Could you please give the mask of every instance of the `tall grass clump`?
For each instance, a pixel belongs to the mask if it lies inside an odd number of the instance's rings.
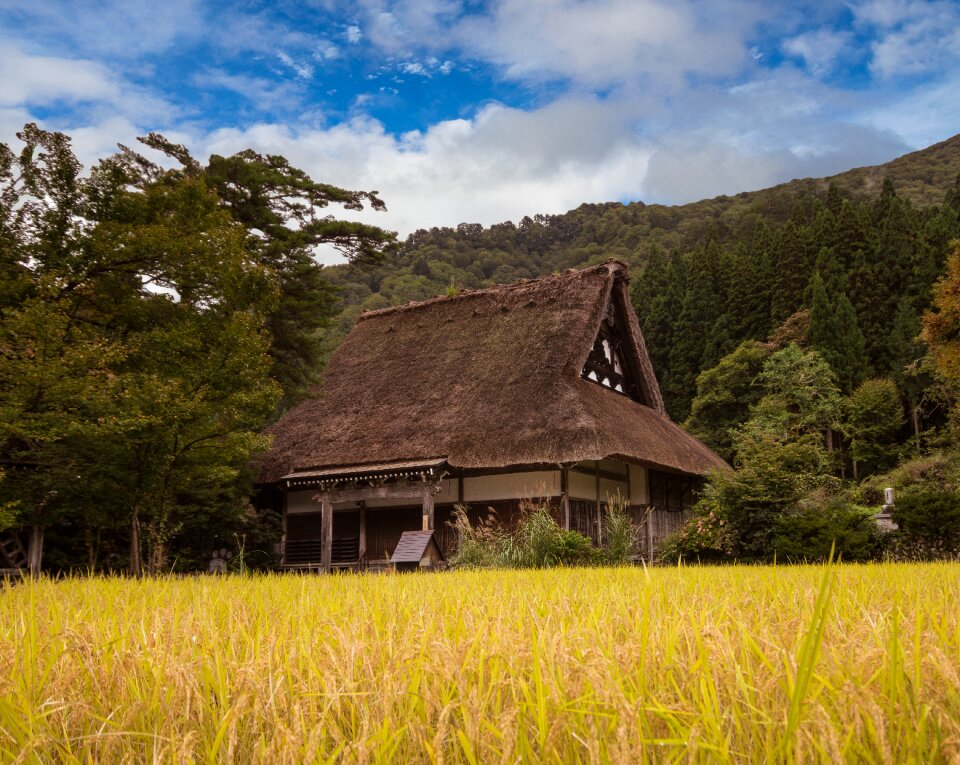
[[[465,508],[459,506],[454,513],[453,525],[459,539],[457,550],[451,558],[451,563],[456,566],[471,568],[495,567],[502,568],[543,568],[561,565],[587,565],[598,561],[598,553],[593,547],[590,539],[576,532],[562,529],[552,516],[548,505],[529,502],[521,504],[521,517],[513,529],[506,529],[492,513],[478,525],[472,526]]]
[[[608,498],[606,517],[604,517],[601,556],[602,561],[609,565],[627,565],[632,561],[637,545],[637,528],[627,511],[627,501],[618,493]]]

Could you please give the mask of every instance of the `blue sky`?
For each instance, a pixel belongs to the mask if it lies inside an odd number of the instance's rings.
[[[187,144],[200,156],[252,148],[284,154],[319,179],[352,188],[380,190],[390,211],[360,217],[400,231],[467,221],[487,224],[541,212],[561,212],[585,201],[635,200],[679,203],[884,161],[960,132],[960,3],[881,0],[799,3],[663,0],[382,0],[219,3],[198,0],[0,0],[0,140],[11,141],[18,127],[30,120],[73,134],[77,151],[87,163],[153,129]]]

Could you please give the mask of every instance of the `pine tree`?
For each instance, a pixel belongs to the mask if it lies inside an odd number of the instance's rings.
[[[842,390],[849,392],[866,377],[870,369],[869,361],[867,356],[865,338],[858,325],[855,309],[845,294],[841,294],[837,300],[833,318],[834,338],[829,351],[824,354],[836,373],[838,382]]]
[[[818,252],[815,263],[815,270],[821,277],[828,294],[839,294],[847,290],[847,276],[840,264],[833,249],[825,247]],[[808,295],[808,304],[812,297]]]
[[[734,282],[738,291],[733,294],[731,299],[742,301],[743,321],[741,328],[741,337],[757,339],[765,338],[774,325],[771,319],[771,301],[774,267],[775,239],[769,227],[763,222],[757,229],[746,253],[742,268]]]
[[[668,410],[675,420],[686,419],[694,393],[696,377],[700,370],[700,364],[706,345],[706,340],[719,316],[724,296],[718,292],[719,247],[712,239],[706,247],[693,255],[690,264],[686,291],[679,316],[674,329],[674,337],[669,354],[669,378],[667,383],[666,398]]]
[[[662,388],[664,386],[674,326],[682,299],[682,280],[678,280],[673,261],[679,258],[669,258],[654,246],[650,252],[646,266],[639,278],[634,281],[632,300],[652,363]]]
[[[707,337],[702,357],[698,366],[699,369],[709,369],[716,365],[724,356],[733,351],[737,344],[734,332],[733,321],[729,313],[724,313],[714,323]]]
[[[875,229],[873,254],[871,258],[862,257],[857,260],[851,282],[858,287],[853,293],[859,325],[866,339],[868,356],[873,364],[879,368],[883,367],[887,343],[900,295],[905,291],[915,245],[909,208],[897,197],[891,181],[887,177],[880,196],[871,207],[871,219]]]
[[[811,266],[805,230],[797,227],[791,220],[780,231],[778,252],[774,262],[774,274],[771,298],[771,314],[774,324],[779,324],[802,306],[804,288],[807,284]]]
[[[825,205],[827,210],[833,215],[839,214],[843,204],[843,198],[836,183],[831,181],[828,188]]]
[[[916,447],[919,451],[922,422],[922,400],[924,391],[929,387],[931,381],[928,372],[921,363],[926,353],[926,348],[919,336],[922,328],[920,314],[914,309],[910,298],[902,298],[898,306],[887,346],[889,375],[906,398]]]
[[[808,290],[810,294],[810,327],[808,333],[808,342],[810,346],[822,354],[829,355],[835,336],[834,316],[835,308],[829,298],[822,278],[819,272],[815,272],[811,280]]]
[[[869,224],[869,214],[860,206],[855,206],[848,200],[844,199],[841,204],[837,220],[833,244],[837,257],[842,268],[847,271],[852,270],[858,252],[866,253],[872,250],[870,244],[868,232]]]

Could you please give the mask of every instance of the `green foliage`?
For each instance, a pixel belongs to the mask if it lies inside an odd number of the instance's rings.
[[[773,354],[766,362],[758,378],[766,393],[753,409],[749,430],[765,433],[780,441],[797,440],[810,435],[819,435],[836,426],[840,419],[841,399],[833,372],[822,356],[814,351],[805,351],[793,343]]]
[[[335,219],[327,210],[333,204],[348,210],[362,210],[366,204],[375,211],[387,209],[375,192],[352,191],[315,181],[283,157],[246,150],[229,157],[212,155],[205,166],[191,156],[187,148],[174,144],[154,132],[140,141],[145,145],[161,152],[180,163],[179,170],[167,171],[127,148],[104,164],[107,169],[144,189],[162,179],[174,182],[184,178],[198,178],[216,194],[216,205],[246,232],[246,246],[259,264],[273,273],[278,289],[278,300],[266,318],[271,338],[272,377],[281,384],[287,405],[301,397],[309,385],[317,381],[326,349],[322,334],[336,314],[336,291],[314,258],[317,248],[325,245],[340,251],[350,262],[368,266],[382,262],[396,247],[396,234],[371,225]]]
[[[771,554],[775,556],[777,561],[790,562],[822,562],[828,560],[832,551],[835,558],[849,562],[862,562],[880,559],[884,551],[884,539],[873,518],[874,510],[850,506],[842,502],[833,502],[824,507],[808,507],[797,512],[782,515],[775,520],[771,544]]]
[[[356,260],[375,260],[392,242],[393,234],[357,224],[341,223],[319,211],[329,204],[382,207],[376,196],[318,184],[282,159],[246,152],[202,166],[184,149],[153,135],[144,142],[176,159],[181,167],[168,171],[127,150],[101,162],[85,178],[65,136],[27,125],[21,133],[22,153],[0,145],[0,447],[3,462],[29,466],[0,486],[6,523],[44,525],[67,519],[78,532],[66,541],[74,557],[83,546],[88,567],[126,564],[133,573],[171,566],[177,535],[188,535],[187,547],[202,560],[202,541],[249,528],[250,459],[268,443],[259,433],[284,394],[295,396],[318,366],[316,331],[331,313],[332,293],[311,256],[318,243],[334,244]],[[127,540],[128,553],[119,549],[118,540]]]
[[[457,567],[470,568],[487,568],[502,566],[502,549],[505,543],[506,532],[493,514],[489,515],[476,525],[471,524],[468,516],[467,509],[463,507],[457,507],[452,518],[452,524],[457,536],[457,550],[450,558],[450,564]]]
[[[762,395],[763,390],[757,379],[769,354],[765,345],[749,339],[719,361],[716,366],[701,373],[697,380],[697,393],[692,403],[690,415],[684,424],[686,430],[708,445],[728,461],[733,459],[733,432],[746,421],[751,407],[757,403]]]
[[[615,498],[610,503],[604,527],[604,547],[594,548],[589,538],[577,532],[561,528],[552,515],[548,506],[541,504],[527,504],[521,507],[521,517],[513,529],[506,529],[492,514],[475,526],[471,524],[465,508],[457,508],[452,522],[458,537],[457,551],[450,559],[452,565],[463,568],[536,568],[601,564],[612,565],[624,565],[630,562],[635,545],[636,531],[621,502]]]
[[[809,505],[811,495],[829,482],[827,473],[831,463],[824,436],[839,420],[841,399],[833,380],[832,372],[816,351],[805,351],[794,343],[769,356],[757,378],[764,394],[751,409],[749,419],[735,432],[732,443],[736,471],[716,471],[710,475],[690,520],[666,548],[668,555],[681,554],[705,559],[732,556],[744,560],[766,560],[772,557],[780,519],[799,513]]]
[[[893,381],[885,379],[872,379],[862,383],[844,402],[845,414],[844,431],[849,438],[855,478],[890,467],[895,460],[898,452],[897,436],[904,423],[903,409],[899,393]]]
[[[811,281],[809,290],[811,297],[809,344],[822,355],[834,371],[841,389],[848,393],[862,380],[868,369],[865,338],[859,327],[855,311],[846,294],[841,293],[834,302],[829,297],[820,274],[816,271]]]
[[[937,559],[960,556],[960,492],[931,489],[921,489],[907,492],[897,497],[893,517],[899,526],[897,552],[899,556],[917,559]]]

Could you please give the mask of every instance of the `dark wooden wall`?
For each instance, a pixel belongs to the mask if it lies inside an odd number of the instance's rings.
[[[689,516],[689,508],[695,499],[699,483],[696,479],[651,471],[651,497],[654,501],[652,510],[647,506],[629,506],[628,511],[637,528],[638,552],[649,559],[651,540],[655,548],[658,541],[679,529]],[[422,509],[419,505],[366,509],[366,540],[367,560],[381,560],[389,558],[399,541],[402,531],[422,529]],[[606,504],[593,501],[570,499],[570,528],[588,537],[597,545],[600,541],[600,525],[607,512]],[[492,519],[508,528],[514,528],[522,512],[520,499],[477,503],[467,507],[468,518],[474,526]],[[454,553],[457,545],[457,533],[452,523],[455,509],[452,503],[435,507],[435,529],[437,542],[444,555],[448,557]],[[287,515],[287,542],[320,541],[320,513]],[[338,511],[334,513],[333,540],[359,537],[360,511]],[[560,499],[555,498],[550,501],[551,514],[562,526],[563,514]]]

